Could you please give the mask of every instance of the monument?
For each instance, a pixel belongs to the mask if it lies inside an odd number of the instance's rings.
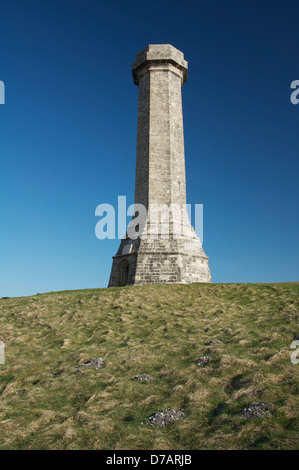
[[[188,64],[184,59],[184,54],[169,44],[154,44],[148,46],[138,54],[132,68],[134,83],[139,87],[135,197],[136,218],[139,215],[138,205],[143,205],[147,211],[147,217],[136,227],[143,233],[148,235],[135,237],[127,233],[121,242],[113,261],[109,283],[109,287],[163,283],[178,283],[211,282],[208,258],[203,251],[201,242],[195,233],[186,214],[186,195],[185,162],[181,87],[186,82]],[[158,224],[154,208],[158,205],[164,208],[164,212],[169,209],[168,234],[164,229],[164,215],[158,214]],[[177,227],[182,229],[178,235]],[[170,210],[173,206],[177,210]]]

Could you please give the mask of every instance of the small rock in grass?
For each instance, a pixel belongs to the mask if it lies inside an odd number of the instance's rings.
[[[152,380],[152,379],[149,375],[143,374],[135,376],[133,378],[134,381],[147,382]]]
[[[94,358],[82,364],[76,368],[77,373],[82,371],[80,370],[84,367],[91,367],[96,369],[99,370],[103,367],[104,363],[104,360],[101,358]]]
[[[204,345],[208,345],[207,346],[218,344],[223,344],[223,343],[222,341],[218,339],[213,339],[215,340],[212,340]]]
[[[253,403],[247,406],[243,409],[241,413],[244,418],[246,419],[261,418],[265,415],[271,415],[271,406],[269,403],[265,402],[260,402],[258,403]]]
[[[210,363],[212,360],[210,356],[203,356],[199,358],[195,361],[198,365],[199,365],[203,367]]]
[[[168,425],[175,421],[176,421],[180,419],[185,415],[182,411],[175,410],[170,408],[162,412],[160,412],[154,413],[154,414],[147,418],[147,424],[162,428],[163,427]]]

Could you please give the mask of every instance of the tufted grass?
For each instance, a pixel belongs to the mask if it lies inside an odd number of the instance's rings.
[[[298,330],[298,283],[283,284],[227,284],[155,285],[48,293],[25,298],[0,299],[0,338],[6,345],[6,365],[0,365],[0,449],[147,449],[151,450],[232,449],[298,449],[298,416],[299,366],[290,362],[290,346]],[[145,420],[151,414],[170,407],[185,411],[185,418],[161,429],[148,426]],[[248,403],[267,401],[273,406],[273,415],[246,421],[240,412]],[[80,375],[75,370],[78,365],[94,357],[103,357],[106,365],[100,370],[85,367]],[[209,355],[213,361],[203,369],[194,362],[199,356]],[[148,373],[154,380],[146,383],[133,381],[132,376]],[[230,402],[219,415],[213,412],[221,402]],[[220,339],[224,344],[206,345],[211,339]]]

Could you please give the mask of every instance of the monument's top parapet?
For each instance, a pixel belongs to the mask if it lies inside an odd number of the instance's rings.
[[[144,67],[148,65],[162,65],[168,63],[170,63],[181,71],[183,75],[183,83],[185,83],[187,79],[187,75],[188,63],[184,58],[184,54],[173,46],[169,44],[150,44],[144,49],[136,55],[136,60],[132,66],[132,71],[135,84],[138,84],[138,80],[137,76],[139,71]]]

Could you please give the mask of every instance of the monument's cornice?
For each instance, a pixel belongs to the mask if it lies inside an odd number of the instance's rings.
[[[140,77],[140,73],[142,69],[150,70],[150,67],[162,67],[170,64],[181,72],[182,76],[182,81],[184,84],[187,80],[188,62],[184,58],[184,54],[173,46],[169,44],[152,44],[143,49],[140,53],[136,55],[136,59],[132,66],[132,70],[134,81],[134,83],[138,85],[138,81]]]

